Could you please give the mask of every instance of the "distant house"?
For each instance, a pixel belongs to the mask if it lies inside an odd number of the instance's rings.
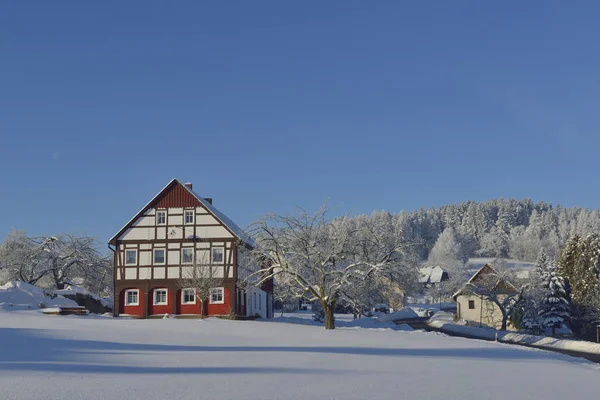
[[[212,199],[202,197],[192,190],[192,184],[173,179],[109,240],[109,246],[114,253],[114,316],[127,315],[143,318],[158,317],[165,314],[184,315],[201,315],[201,304],[193,287],[181,287],[181,281],[193,275],[194,267],[212,271],[210,275],[223,279],[218,286],[210,288],[210,294],[204,303],[204,315],[236,317],[260,316],[264,318],[272,317],[273,285],[270,279],[260,287],[246,287],[239,285],[244,273],[239,267],[242,248],[252,248],[254,242],[235,223],[213,206]]]
[[[440,283],[449,279],[449,273],[440,266],[436,266],[434,267],[423,267],[419,268],[419,275],[420,273],[419,281],[425,288],[429,288],[440,284]]]
[[[488,285],[491,280],[494,283],[492,289],[499,299],[502,299],[509,295],[517,293],[517,289],[509,282],[505,279],[499,278],[499,273],[488,264],[486,264],[473,275],[463,287],[452,296],[457,305],[457,318],[468,322],[473,325],[500,329],[502,322],[502,313],[500,309],[496,304],[485,297],[474,292],[474,286],[483,285]]]

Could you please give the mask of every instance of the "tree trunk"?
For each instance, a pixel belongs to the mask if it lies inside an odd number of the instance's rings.
[[[323,304],[323,306],[325,317],[325,329],[335,329],[334,312],[334,304]]]
[[[508,313],[504,314],[503,313],[502,321],[501,330],[506,331],[507,329],[507,327]]]
[[[200,311],[201,311],[200,313],[201,319],[204,319],[204,301],[202,300],[200,300]]]

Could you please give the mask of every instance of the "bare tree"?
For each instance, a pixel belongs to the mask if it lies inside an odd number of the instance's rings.
[[[256,246],[253,250],[256,268],[249,277],[258,277],[257,284],[280,275],[290,284],[296,296],[301,296],[313,302],[318,301],[324,309],[326,329],[335,329],[334,312],[336,303],[343,297],[351,297],[348,289],[358,281],[363,281],[376,276],[390,275],[397,282],[409,283],[410,279],[417,281],[416,266],[406,263],[407,244],[404,240],[399,224],[388,214],[383,213],[353,218],[344,217],[328,221],[327,216],[327,207],[323,206],[313,216],[302,210],[296,215],[287,216],[271,214],[251,226],[250,232],[256,239]]]
[[[281,304],[281,316],[283,316],[286,307],[286,303],[288,305],[297,298],[294,292],[294,287],[292,286],[280,275],[274,282],[273,291],[273,299]]]
[[[9,280],[17,280],[31,284],[35,284],[49,272],[45,265],[42,265],[42,258],[43,246],[37,243],[31,238],[27,237],[23,231],[16,230],[11,232],[0,246],[0,268],[6,272],[6,275]]]
[[[205,301],[211,297],[213,289],[219,287],[223,286],[224,274],[223,265],[217,265],[212,262],[211,255],[206,252],[198,252],[192,250],[193,265],[182,268],[182,277],[177,280],[177,284],[181,290],[192,289],[196,298],[200,303],[200,315],[203,320],[205,316]],[[199,256],[198,253],[206,255],[204,256]]]
[[[46,280],[57,289],[63,289],[67,283],[71,283],[75,280],[80,280],[83,285],[96,292],[100,292],[110,285],[110,280],[112,276],[112,265],[108,257],[98,252],[98,242],[93,238],[85,236],[63,235],[44,237],[27,237],[22,231],[13,231],[0,246],[0,261],[2,268],[8,270],[10,278],[33,284]]]

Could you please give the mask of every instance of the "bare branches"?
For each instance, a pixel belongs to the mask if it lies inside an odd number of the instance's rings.
[[[391,280],[409,283],[417,280],[416,265],[409,261],[410,246],[404,241],[400,225],[390,214],[377,214],[352,218],[345,216],[331,220],[327,218],[328,209],[324,205],[312,216],[300,208],[297,214],[288,216],[271,214],[252,225],[250,233],[256,240],[256,247],[253,251],[254,268],[247,279],[254,279],[257,285],[278,275],[278,280],[288,286],[294,294],[321,303],[326,313],[326,327],[333,328],[333,308],[339,299],[350,299],[356,291],[350,290],[353,286],[358,287],[364,282],[374,277],[385,275]]]
[[[98,293],[110,286],[110,281],[112,277],[112,262],[97,250],[98,244],[94,238],[84,236],[64,235],[45,237],[27,237],[22,231],[13,231],[0,246],[0,266],[9,272],[9,278],[35,284],[42,280],[58,289],[64,288],[65,284],[69,283],[76,279],[90,290]]]
[[[182,277],[177,280],[177,285],[183,290],[189,289],[193,290],[194,300],[194,305],[199,300],[200,313],[202,319],[205,315],[205,302],[211,295],[211,290],[223,286],[224,276],[224,269],[223,265],[213,263],[212,256],[206,251],[198,252],[195,248],[191,247],[192,265],[182,267]]]

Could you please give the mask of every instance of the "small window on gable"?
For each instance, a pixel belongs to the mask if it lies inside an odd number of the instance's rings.
[[[168,303],[168,290],[166,289],[156,289],[154,292],[154,305],[167,305]]]
[[[125,298],[125,305],[128,306],[134,306],[139,305],[139,290],[137,289],[130,289],[126,291]]]
[[[217,264],[222,264],[223,262],[223,257],[224,249],[221,247],[213,247],[212,250],[212,263]]]
[[[468,303],[468,308],[471,309],[475,309],[475,301],[473,300],[469,300]]]
[[[165,264],[165,249],[161,249],[154,249],[154,264]]]
[[[224,288],[220,287],[218,288],[212,288],[210,292],[211,294],[210,299],[210,303],[213,304],[223,304],[224,302]]]
[[[128,265],[136,265],[137,263],[137,250],[132,249],[129,249],[125,250],[125,264]]]
[[[166,225],[166,211],[157,211],[156,214],[156,224],[159,225]]]
[[[183,289],[181,293],[182,299],[181,298],[182,304],[195,304],[196,302],[196,298],[194,289]]]
[[[193,224],[194,222],[194,210],[185,210],[184,213],[184,223],[187,224]]]
[[[192,264],[194,261],[194,249],[192,248],[183,248],[181,251],[181,260],[182,264]]]

